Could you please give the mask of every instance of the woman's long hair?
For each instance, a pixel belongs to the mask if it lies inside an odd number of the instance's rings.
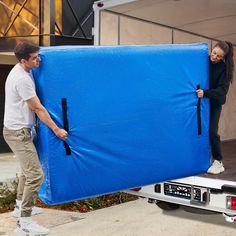
[[[233,57],[234,55],[234,51],[232,43],[231,43],[227,41],[218,41],[214,47],[218,47],[222,49],[224,51],[225,57],[224,55],[224,59],[226,66],[226,71],[227,77],[232,84],[233,80],[234,66],[234,61]]]

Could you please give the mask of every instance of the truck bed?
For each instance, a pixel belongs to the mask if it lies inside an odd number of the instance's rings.
[[[227,141],[222,143],[223,160],[224,168],[225,166],[225,171],[222,173],[217,175],[205,174],[200,175],[201,177],[205,177],[209,178],[225,180],[232,181],[236,181],[236,140],[231,140],[233,141]]]

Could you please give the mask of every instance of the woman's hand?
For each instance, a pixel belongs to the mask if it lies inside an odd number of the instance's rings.
[[[197,96],[198,98],[202,98],[204,95],[204,91],[202,89],[198,89],[197,91],[196,89]]]

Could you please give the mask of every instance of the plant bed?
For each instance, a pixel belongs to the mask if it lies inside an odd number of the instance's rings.
[[[74,201],[69,203],[60,204],[51,206],[46,205],[39,199],[37,199],[36,204],[36,206],[44,208],[57,209],[69,211],[89,212],[94,210],[104,208],[123,203],[138,199],[138,197],[122,192],[118,192],[116,193],[110,194],[92,198],[87,199],[83,200]]]
[[[122,192],[118,192],[116,193],[110,194],[83,200],[73,201],[73,202],[49,206],[43,203],[40,199],[36,198],[36,204],[35,204],[37,207],[55,209],[69,211],[87,212],[92,211],[98,209],[105,208],[111,206],[116,205],[134,200],[138,199],[138,197]],[[17,188],[17,181],[15,181],[10,184],[8,184],[0,185],[0,213],[8,212],[13,210],[14,208],[16,196]]]

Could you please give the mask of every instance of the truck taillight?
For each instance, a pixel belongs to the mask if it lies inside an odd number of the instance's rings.
[[[226,205],[227,209],[236,210],[236,197],[231,196],[227,196],[226,201]]]
[[[100,8],[101,8],[105,5],[103,3],[99,2],[98,4],[97,2],[97,6]]]
[[[136,191],[137,191],[137,192],[141,190],[141,187],[137,187],[139,188],[134,188],[129,190]]]

